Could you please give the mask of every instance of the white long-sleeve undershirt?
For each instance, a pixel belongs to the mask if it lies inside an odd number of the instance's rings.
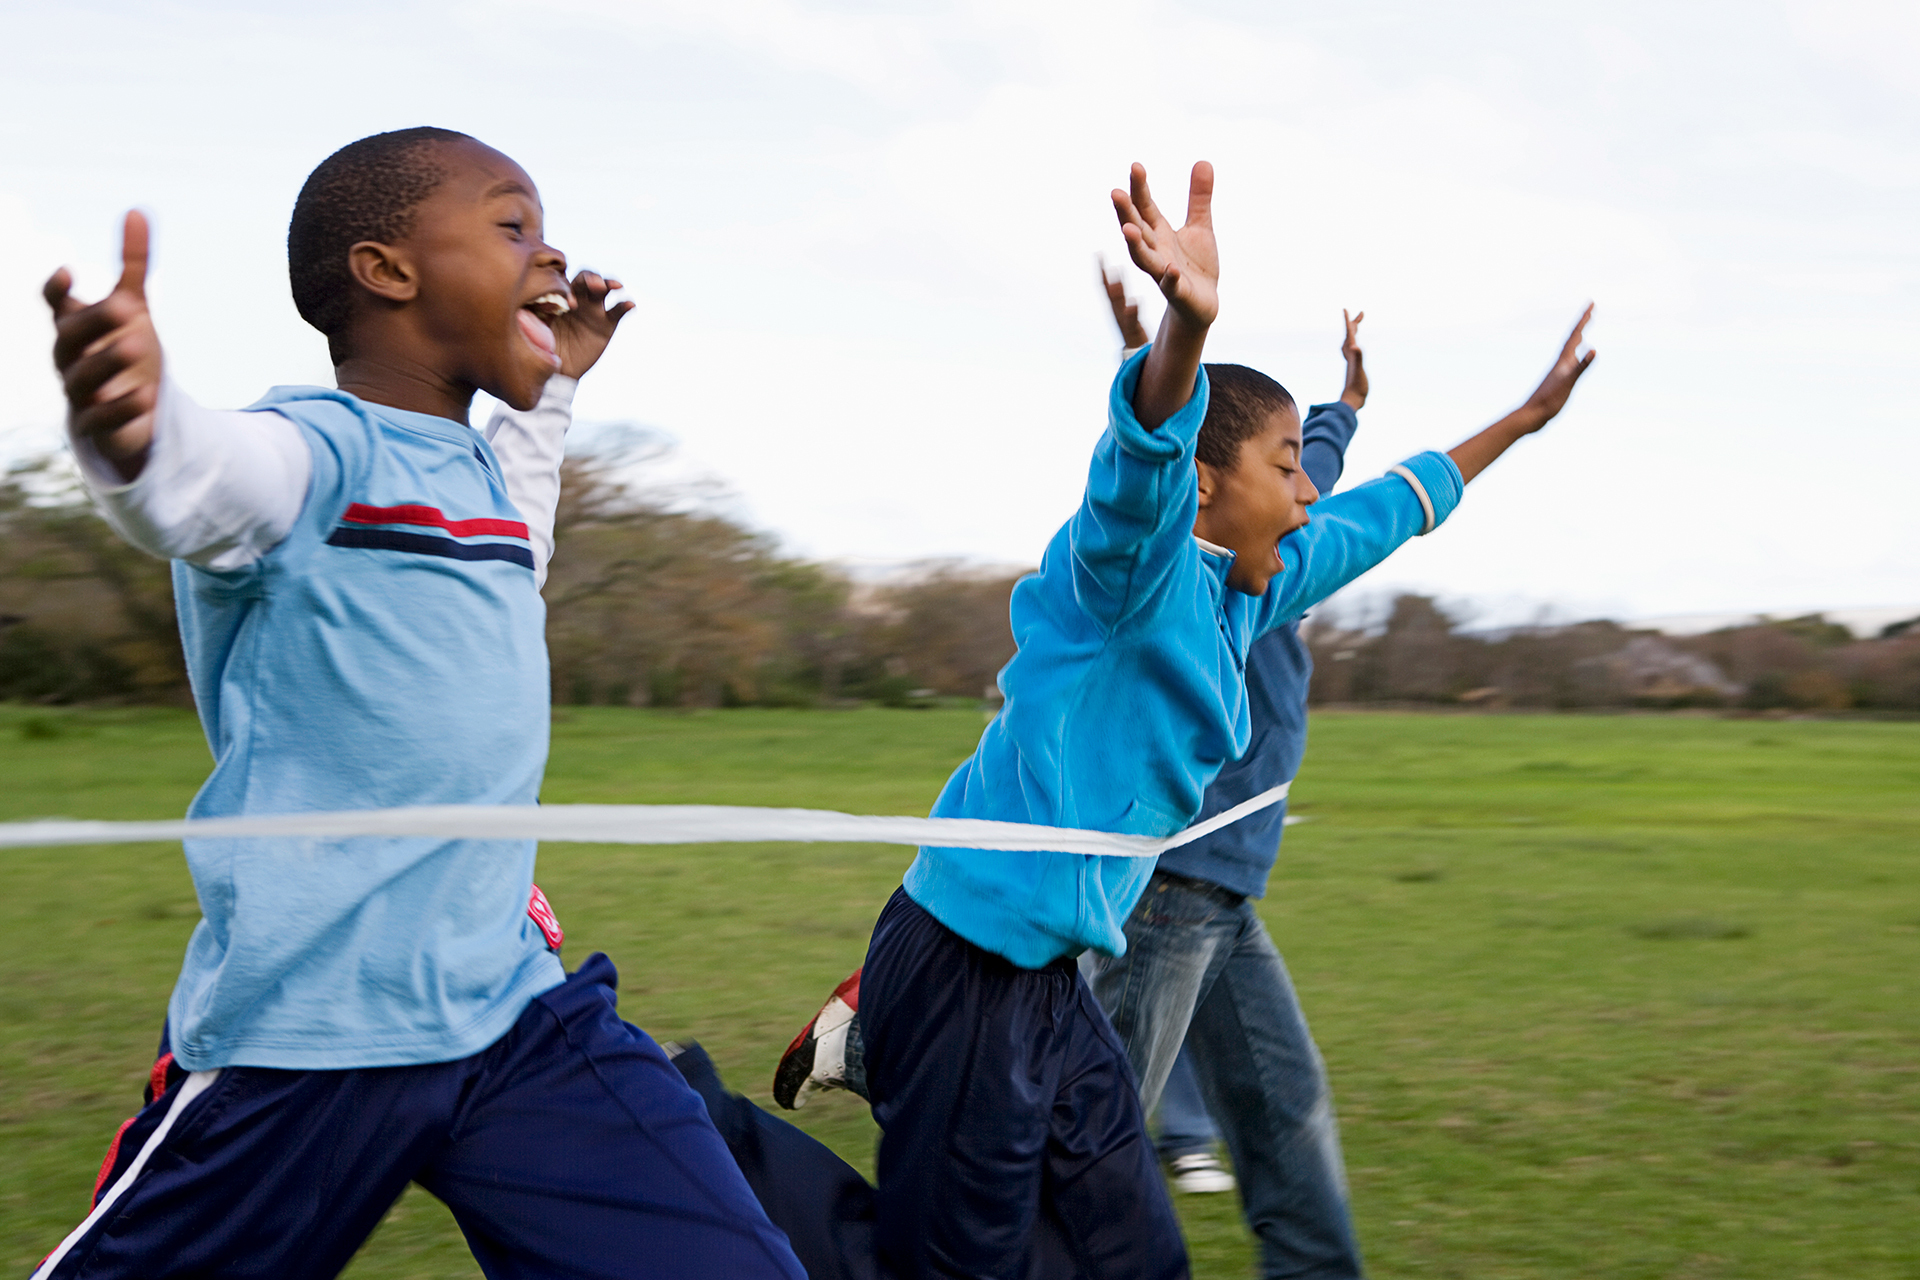
[[[132,544],[158,557],[182,559],[213,570],[239,570],[267,554],[290,533],[306,498],[313,464],[304,436],[290,420],[273,411],[224,411],[202,408],[168,378],[163,380],[148,457],[138,478],[126,483],[85,437],[70,437],[83,479],[108,523]],[[560,489],[559,473],[577,380],[557,375],[549,380],[537,406],[523,413],[500,405],[484,431],[499,461],[506,492],[528,526],[537,588],[544,584],[554,544],[554,524]]]

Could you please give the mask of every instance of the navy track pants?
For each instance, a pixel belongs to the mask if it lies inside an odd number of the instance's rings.
[[[507,1036],[480,1053],[452,1063],[342,1071],[294,1071],[236,1067],[211,1072],[155,1071],[162,1090],[118,1137],[95,1196],[96,1211],[44,1275],[59,1279],[204,1277],[321,1280],[339,1273],[411,1179],[448,1203],[484,1273],[493,1280],[759,1277],[798,1280],[805,1274],[783,1235],[767,1218],[710,1121],[705,1106],[647,1034],[620,1020],[615,1008],[616,973],[606,956],[595,954],[563,984],[535,998]]]
[[[877,1189],[813,1138],[724,1089],[703,1054],[680,1063],[711,1108],[719,1129],[774,1222],[786,1230],[813,1280],[920,1280],[991,1277],[1001,1280],[1176,1280],[1189,1274],[1182,1236],[1141,1113],[1136,1084],[1123,1048],[1072,960],[1028,971],[959,938],[899,891],[876,924],[861,981],[860,1004],[868,1085],[881,1135]]]

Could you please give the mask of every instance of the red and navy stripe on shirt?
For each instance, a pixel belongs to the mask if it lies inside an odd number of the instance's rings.
[[[350,505],[326,543],[336,547],[382,549],[468,561],[505,560],[533,570],[534,563],[527,526],[521,522],[493,518],[449,519],[438,508],[422,505],[374,506],[356,503]]]

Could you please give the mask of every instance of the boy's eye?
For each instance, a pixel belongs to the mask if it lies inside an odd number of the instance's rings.
[[[521,234],[524,229],[524,223],[517,220],[509,220],[499,224],[512,230],[517,235]]]

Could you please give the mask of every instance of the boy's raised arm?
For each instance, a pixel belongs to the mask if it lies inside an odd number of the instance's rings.
[[[1304,423],[1300,454],[1301,464],[1316,489],[1323,497],[1333,492],[1344,470],[1344,454],[1357,427],[1357,412],[1364,405],[1368,390],[1362,352],[1357,342],[1357,331],[1365,312],[1350,315],[1343,309],[1345,332],[1341,352],[1347,367],[1346,384],[1337,402],[1313,407]]]
[[[42,292],[53,312],[56,334],[53,355],[69,405],[69,430],[76,440],[83,439],[128,482],[138,477],[146,462],[161,385],[163,357],[144,292],[148,260],[149,227],[143,213],[129,211],[123,227],[123,273],[111,293],[91,306],[71,296],[72,275],[64,266],[51,275]]]
[[[1356,412],[1364,406],[1369,390],[1369,383],[1364,365],[1364,354],[1357,341],[1357,330],[1364,317],[1364,311],[1351,315],[1343,308],[1345,336],[1340,350],[1347,367],[1346,382],[1340,400]]]
[[[1590,303],[1572,330],[1552,368],[1523,406],[1448,451],[1465,482],[1470,482],[1520,438],[1542,429],[1565,405],[1576,383],[1595,359],[1596,351],[1590,350],[1583,355],[1579,352],[1585,326],[1594,312]]]
[[[1127,296],[1123,280],[1118,273],[1110,273],[1102,256],[1098,261],[1101,280],[1122,342],[1123,352],[1129,354],[1148,344],[1150,340],[1138,316],[1138,305]]]
[[[1176,230],[1152,199],[1143,165],[1135,163],[1130,170],[1130,192],[1114,189],[1111,195],[1133,263],[1154,278],[1169,303],[1157,338],[1141,372],[1133,397],[1133,412],[1141,426],[1151,431],[1177,412],[1192,396],[1201,363],[1207,331],[1218,313],[1218,257],[1210,211],[1214,177],[1211,164],[1201,160],[1192,169],[1186,223]]]
[[[1262,631],[1290,621],[1378,563],[1409,538],[1430,531],[1445,520],[1459,502],[1465,485],[1520,437],[1540,429],[1564,407],[1576,382],[1593,360],[1594,353],[1579,354],[1583,331],[1593,311],[1590,304],[1566,341],[1552,369],[1523,406],[1444,455],[1430,452],[1410,458],[1388,475],[1316,504],[1311,522],[1284,538],[1279,546],[1286,571],[1274,577],[1261,603],[1255,630]]]
[[[108,297],[90,306],[71,296],[71,273],[61,268],[43,290],[55,322],[54,358],[69,402],[68,427],[81,472],[105,519],[131,543],[153,555],[184,560],[219,571],[242,569],[270,551],[291,529],[306,495],[312,466],[309,448],[292,422],[271,411],[231,412],[203,409],[166,376],[161,346],[143,293],[149,258],[149,228],[137,210],[125,219],[122,278]]]

